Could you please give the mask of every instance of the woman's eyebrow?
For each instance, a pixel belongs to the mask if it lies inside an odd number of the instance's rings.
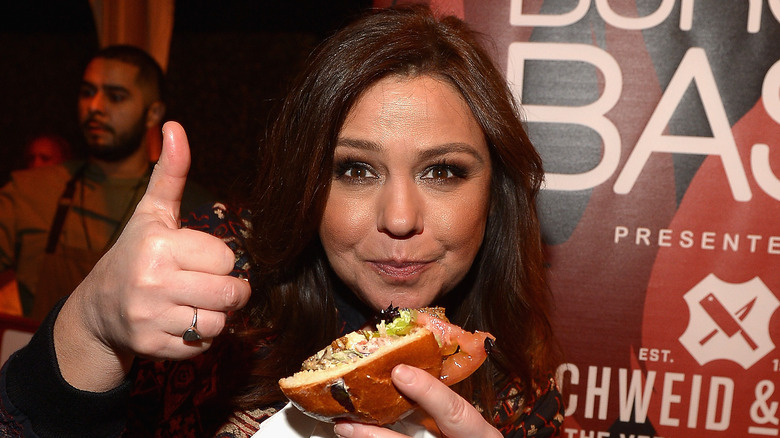
[[[337,147],[344,147],[372,151],[380,151],[384,148],[378,143],[366,140],[350,138],[346,137],[338,138]]]
[[[420,159],[431,159],[449,154],[458,153],[464,153],[472,156],[480,162],[484,162],[484,158],[478,153],[477,149],[468,143],[458,142],[450,142],[423,149],[420,154]],[[385,147],[375,142],[367,140],[350,138],[345,137],[338,140],[337,146],[362,150],[373,151],[382,151]]]
[[[476,148],[468,143],[456,142],[446,143],[427,148],[420,153],[420,157],[424,159],[431,159],[437,157],[455,153],[464,153],[472,156],[481,163],[484,162],[484,158],[479,153]]]

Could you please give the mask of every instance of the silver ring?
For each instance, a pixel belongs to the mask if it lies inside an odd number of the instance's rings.
[[[197,307],[193,307],[194,312],[192,321],[191,326],[182,333],[182,337],[185,342],[193,342],[198,341],[202,338],[200,334],[197,330],[197,321],[198,311]]]

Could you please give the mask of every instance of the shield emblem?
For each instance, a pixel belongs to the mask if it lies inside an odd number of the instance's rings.
[[[774,350],[775,346],[770,336],[769,323],[780,302],[758,276],[744,283],[736,284],[725,282],[713,274],[709,274],[683,296],[689,308],[689,320],[686,329],[679,339],[682,345],[700,365],[716,360],[728,360],[739,364],[746,370]]]

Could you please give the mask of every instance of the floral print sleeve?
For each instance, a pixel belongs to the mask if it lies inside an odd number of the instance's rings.
[[[250,265],[246,247],[246,240],[249,236],[251,225],[248,211],[239,208],[231,209],[221,203],[215,203],[208,208],[204,207],[193,212],[182,218],[182,226],[211,234],[223,240],[235,255],[235,265],[231,275],[241,278],[248,278]]]
[[[501,392],[503,397],[498,410],[494,419],[497,424],[505,424],[500,430],[504,436],[509,438],[542,437],[559,437],[564,417],[564,406],[562,397],[554,379],[551,377],[540,385],[535,385],[535,399],[526,403],[520,392],[520,382],[511,382]]]

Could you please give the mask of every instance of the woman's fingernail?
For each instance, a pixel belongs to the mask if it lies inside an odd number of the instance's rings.
[[[338,436],[342,438],[347,438],[351,437],[354,431],[353,425],[348,423],[337,423],[334,427],[334,433]]]
[[[394,368],[393,372],[396,379],[401,383],[409,385],[413,384],[416,380],[416,376],[413,370],[409,367],[405,365],[399,365]]]

